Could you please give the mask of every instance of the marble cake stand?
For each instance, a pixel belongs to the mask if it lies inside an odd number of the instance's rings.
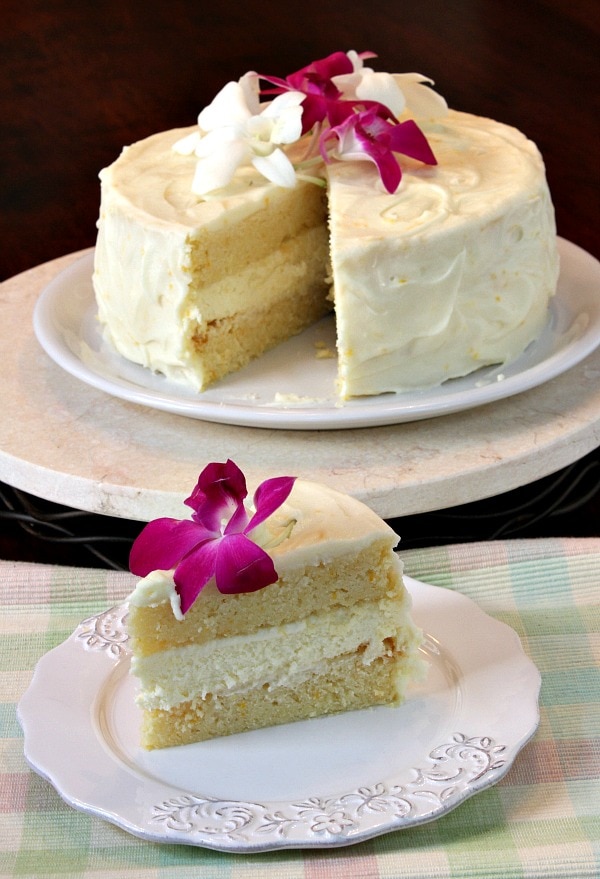
[[[9,279],[0,285],[0,360],[3,376],[0,386],[0,480],[35,496],[86,511],[142,521],[161,515],[181,516],[183,502],[201,469],[207,462],[232,457],[244,470],[252,486],[268,476],[288,472],[327,484],[360,498],[386,519],[430,511],[483,499],[524,485],[555,472],[576,461],[600,445],[600,349],[566,373],[533,390],[462,413],[392,426],[331,431],[305,431],[239,427],[205,422],[142,407],[112,397],[73,378],[50,360],[37,343],[32,327],[32,309],[43,287],[83,253],[64,256]]]

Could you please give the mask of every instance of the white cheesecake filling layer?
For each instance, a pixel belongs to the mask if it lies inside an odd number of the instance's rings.
[[[407,642],[413,644],[418,632],[410,620],[408,602],[401,606],[396,600],[384,600],[377,603],[362,603],[350,608],[340,608],[288,625],[263,629],[251,635],[222,638],[200,645],[189,645],[144,657],[134,657],[131,671],[140,678],[142,688],[137,702],[145,709],[169,709],[181,703],[204,698],[209,694],[242,692],[257,687],[291,686],[307,679],[335,657],[356,652],[360,647],[363,662],[367,664],[391,651],[386,639],[395,638],[398,647]]]

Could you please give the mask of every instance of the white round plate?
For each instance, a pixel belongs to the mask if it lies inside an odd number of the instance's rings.
[[[561,270],[558,292],[552,302],[544,333],[517,360],[505,367],[488,367],[433,389],[355,399],[341,404],[335,395],[336,359],[316,357],[319,350],[335,351],[335,330],[333,317],[327,318],[200,394],[122,358],[103,338],[97,319],[94,295],[91,281],[93,254],[88,254],[59,274],[44,290],[34,310],[34,329],[38,340],[49,356],[65,370],[87,384],[127,401],[193,418],[234,425],[288,429],[333,429],[394,424],[453,413],[517,394],[548,381],[582,360],[600,344],[600,263],[583,250],[560,238]]]
[[[134,702],[135,679],[128,674],[130,660],[126,632],[126,604],[82,622],[69,639],[39,660],[31,684],[18,706],[26,759],[73,807],[104,819],[141,838],[157,842],[180,843],[227,851],[248,852],[287,848],[332,847],[346,845],[437,818],[500,779],[537,728],[540,676],[513,630],[485,614],[474,602],[458,593],[405,578],[413,599],[413,616],[426,634],[423,650],[430,664],[427,680],[413,688],[403,706],[374,708],[259,730],[191,745],[147,752],[138,747],[140,718]]]

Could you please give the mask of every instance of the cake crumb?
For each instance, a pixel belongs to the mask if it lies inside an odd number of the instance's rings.
[[[314,343],[315,350],[316,348],[315,355],[316,359],[336,359],[337,355],[336,351],[329,346],[325,341],[321,340],[316,340]]]

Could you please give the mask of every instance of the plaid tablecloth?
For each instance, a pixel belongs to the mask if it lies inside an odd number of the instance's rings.
[[[600,660],[600,539],[546,539],[497,542],[401,552],[408,574],[428,583],[464,592],[490,614],[514,627],[542,675],[540,727],[503,780],[432,823],[387,834],[349,848],[236,855],[179,845],[150,843],[136,838],[110,824],[67,807],[51,786],[26,766],[16,706],[29,683],[36,661],[49,649],[66,639],[81,620],[121,601],[131,588],[130,575],[113,572],[0,561],[0,877],[72,877],[129,879],[150,877],[225,879],[373,879],[465,877],[520,877],[589,879],[600,876],[600,687],[598,667]]]

